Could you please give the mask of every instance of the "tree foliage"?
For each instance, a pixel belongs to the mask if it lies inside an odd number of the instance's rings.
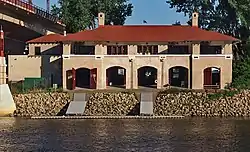
[[[232,86],[236,88],[239,88],[250,89],[250,59],[248,58],[243,61],[235,61],[233,64],[233,79]]]
[[[133,7],[131,3],[128,2],[128,0],[58,0],[58,7],[55,5],[52,6],[52,11],[51,11],[53,14],[58,16],[66,26],[67,33],[68,32],[77,32],[79,31],[87,28],[92,29],[96,27],[96,22],[98,15],[99,11],[105,13],[105,24],[123,25],[124,24],[127,17],[132,15],[132,11]]]
[[[250,0],[186,0],[182,1],[178,0],[168,0],[166,1],[170,6],[170,8],[176,8],[176,11],[184,13],[185,16],[189,16],[191,18],[193,12],[196,11],[199,13],[199,27],[205,29],[212,30],[238,38],[243,42],[234,46],[234,57],[239,60],[249,57],[249,52],[244,48],[248,48],[249,38],[250,30],[249,32],[250,18]],[[191,24],[191,20],[189,20],[188,23]]]
[[[231,86],[241,88],[250,88],[250,41],[249,37],[250,33],[250,0],[168,0],[166,1],[170,6],[170,8],[175,8],[177,12],[182,12],[185,16],[189,16],[191,18],[193,12],[196,11],[199,13],[199,27],[205,29],[212,30],[235,37],[241,40],[241,43],[239,43],[233,47],[234,58],[233,67],[233,82]],[[191,20],[187,21],[190,25]]]

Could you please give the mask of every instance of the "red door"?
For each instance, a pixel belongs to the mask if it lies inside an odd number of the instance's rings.
[[[212,68],[208,68],[204,70],[204,85],[212,85]]]
[[[76,71],[73,67],[72,69],[72,89],[73,91],[76,87]]]
[[[92,89],[96,89],[97,75],[97,68],[93,69],[91,69],[90,72],[90,88]]]

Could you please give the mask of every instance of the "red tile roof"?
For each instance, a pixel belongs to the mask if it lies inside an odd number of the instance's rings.
[[[38,38],[34,39],[31,40],[26,43],[53,43],[63,40],[61,39],[65,37],[64,36],[59,34],[50,34],[48,35],[42,36]]]
[[[103,26],[93,30],[87,30],[72,34],[67,35],[66,37],[61,36],[59,37],[57,36],[45,37],[35,40],[30,41],[33,42],[63,41],[100,41],[123,42],[163,42],[186,41],[239,41],[238,39],[216,32],[204,30],[197,27],[187,26],[171,26],[149,25],[136,25],[116,26],[106,25],[108,26]]]

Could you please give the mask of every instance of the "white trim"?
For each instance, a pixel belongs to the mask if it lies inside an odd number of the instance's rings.
[[[144,56],[149,57],[149,56],[156,57],[188,57],[192,55],[190,54],[167,54],[165,55],[161,54],[158,54],[154,55],[134,55],[140,57],[146,57]]]
[[[128,56],[129,60],[134,60],[135,59],[135,55],[130,55]]]
[[[130,55],[102,55],[105,57],[128,57],[132,55]]]
[[[233,56],[232,54],[201,54],[198,56],[205,57],[220,57]]]
[[[165,60],[166,58],[166,56],[159,56],[160,61],[161,60]]]
[[[192,55],[190,54],[167,54],[165,55],[161,54],[147,55],[129,55],[131,54],[125,55],[81,55],[72,54],[68,55],[61,55],[64,56],[81,57],[94,57],[98,56],[109,57],[128,57],[132,56],[137,57],[188,57]]]
[[[192,55],[192,59],[199,59],[200,56],[198,55]]]
[[[97,55],[81,55],[72,54],[68,55],[63,55],[61,56],[66,56],[79,57],[95,57]]]
[[[65,59],[70,59],[71,55],[62,55],[62,58]]]
[[[207,57],[225,57],[230,56],[232,59],[233,55],[231,54],[200,54],[196,55],[188,54],[162,54],[146,55],[128,55],[130,54],[126,55],[81,55],[72,54],[68,55],[62,55],[62,57],[71,57],[69,56],[76,57],[97,57],[95,56],[101,57],[99,56],[106,57],[132,57],[130,56],[139,57],[159,57],[163,58],[168,57],[187,57],[191,56],[194,57],[192,56]]]
[[[95,58],[97,60],[101,60],[105,57],[102,55],[96,55]]]
[[[225,59],[229,59],[233,59],[233,55],[231,54],[229,55],[225,55]],[[228,57],[229,57],[230,58],[228,58]]]

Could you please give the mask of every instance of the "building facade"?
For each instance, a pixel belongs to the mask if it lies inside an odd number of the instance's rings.
[[[129,89],[137,89],[143,87],[152,87],[160,89],[169,86],[180,87],[194,89],[202,89],[213,88],[222,89],[232,82],[232,45],[238,41],[238,39],[212,31],[208,31],[198,28],[198,13],[193,13],[192,22],[192,26],[183,25],[173,26],[143,25],[124,26],[104,25],[105,13],[99,13],[99,27],[92,30],[87,30],[72,34],[51,34],[27,42],[29,47],[29,51],[27,55],[10,55],[8,58],[9,81],[20,81],[26,78],[37,78],[42,77],[48,79],[53,84],[57,84],[65,89],[69,90],[81,88],[96,89],[106,89],[115,87],[119,87]]]

